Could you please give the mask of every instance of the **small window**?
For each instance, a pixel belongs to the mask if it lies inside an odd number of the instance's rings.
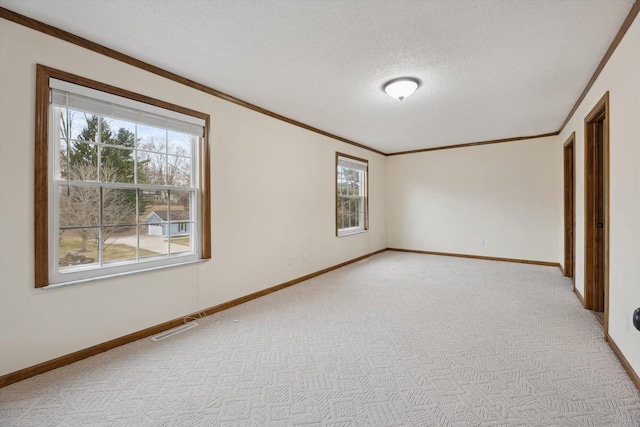
[[[47,194],[36,191],[36,287],[89,280],[112,275],[192,262],[210,257],[208,191],[204,176],[208,176],[208,161],[201,161],[206,154],[206,115],[94,82],[45,67],[38,66],[39,87],[37,104],[38,114],[46,125],[36,132],[36,188],[48,188]],[[37,167],[41,160],[46,160],[47,168]],[[41,228],[47,225],[48,233]]]
[[[336,236],[342,236],[362,232],[368,229],[368,208],[367,185],[368,161],[343,154],[337,152],[336,157]]]

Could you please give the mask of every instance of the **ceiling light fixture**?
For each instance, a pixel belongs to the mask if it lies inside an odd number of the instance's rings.
[[[415,92],[416,89],[420,86],[420,82],[417,78],[409,77],[402,77],[400,78],[393,79],[387,82],[383,85],[383,89],[388,95],[401,101]]]

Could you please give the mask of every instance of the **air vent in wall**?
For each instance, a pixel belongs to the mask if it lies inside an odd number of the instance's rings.
[[[193,328],[199,325],[194,321],[187,323],[160,333],[150,338],[154,341],[159,341],[170,337],[192,328]]]

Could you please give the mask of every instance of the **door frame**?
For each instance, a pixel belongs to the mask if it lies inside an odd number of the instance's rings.
[[[564,182],[564,272],[565,276],[574,279],[574,292],[575,290],[575,275],[574,271],[575,267],[575,201],[576,188],[575,183],[575,132],[573,132],[563,146]]]
[[[608,335],[609,275],[609,240],[610,232],[609,197],[609,149],[610,145],[609,130],[610,111],[609,106],[609,92],[607,91],[585,118],[584,122],[585,156],[584,161],[585,187],[585,220],[584,299],[584,305],[587,309],[604,312],[604,335],[606,340]],[[598,240],[598,211],[601,207],[597,195],[598,148],[596,142],[596,127],[601,123],[604,128],[603,133],[602,167],[603,185],[602,195],[603,223],[604,230],[602,242]],[[596,280],[598,254],[602,254],[603,284]],[[604,302],[598,297],[604,293]]]

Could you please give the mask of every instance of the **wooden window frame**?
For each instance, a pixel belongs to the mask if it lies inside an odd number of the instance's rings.
[[[42,288],[50,285],[49,268],[49,195],[50,187],[49,164],[49,134],[50,126],[49,119],[50,77],[108,93],[199,118],[205,121],[204,134],[199,147],[199,179],[200,215],[198,219],[201,229],[199,245],[200,249],[200,260],[211,259],[210,166],[209,130],[210,115],[133,92],[39,64],[37,64],[36,75],[35,146],[34,161],[34,283],[36,288]],[[134,270],[129,273],[144,271],[145,267],[141,266],[140,270]],[[104,277],[97,271],[96,278]]]
[[[369,208],[368,204],[369,200],[369,160],[338,152],[336,152],[335,159],[335,174],[334,178],[335,184],[335,235],[338,237],[343,237],[368,231],[369,229]],[[341,157],[354,160],[359,162],[366,163],[365,176],[364,201],[364,216],[363,220],[364,222],[362,230],[355,231],[351,233],[346,233],[340,234],[340,230],[338,226],[338,204],[339,206],[338,172],[339,158]]]

